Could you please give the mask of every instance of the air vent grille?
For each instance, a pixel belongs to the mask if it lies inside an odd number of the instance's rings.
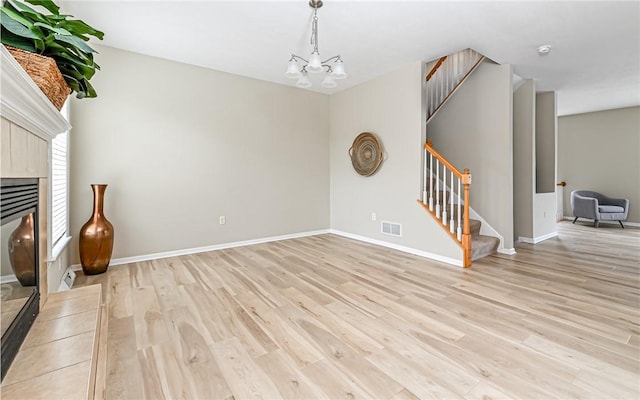
[[[392,222],[382,221],[381,226],[383,235],[384,234],[401,237],[402,235],[402,228],[401,224]]]

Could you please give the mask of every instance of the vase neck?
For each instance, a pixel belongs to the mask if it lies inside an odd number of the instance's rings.
[[[92,184],[91,186],[93,190],[94,197],[93,208],[93,214],[96,216],[102,216],[103,214],[104,195],[107,185],[105,184]]]

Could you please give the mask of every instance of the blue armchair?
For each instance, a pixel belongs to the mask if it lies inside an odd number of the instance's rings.
[[[582,190],[571,191],[571,207],[575,218],[573,222],[575,224],[578,218],[594,219],[594,226],[598,228],[600,220],[618,221],[624,229],[623,221],[627,218],[629,206],[629,199],[622,199],[610,198],[597,192]]]

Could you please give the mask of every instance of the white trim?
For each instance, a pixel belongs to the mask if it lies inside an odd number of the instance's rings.
[[[553,232],[551,233],[533,238],[525,237],[521,236],[518,238],[518,242],[521,242],[531,244],[536,244],[548,239],[553,238],[558,236],[558,232]]]
[[[71,240],[73,238],[72,237],[65,234],[64,236],[60,238],[56,244],[51,250],[51,255],[48,260],[48,262],[55,262],[67,246]]]
[[[10,121],[22,127],[49,142],[59,133],[71,129],[69,124],[13,57],[3,44],[0,48],[0,63],[2,67],[0,78],[0,87],[2,87],[2,95],[0,101],[0,115]]]
[[[330,229],[329,233],[368,243],[394,249],[403,252],[427,258],[453,265],[458,267],[462,267],[462,261],[428,252],[396,244],[349,233],[338,230]]]
[[[517,253],[515,249],[516,248],[505,249],[507,248],[500,248],[496,250],[498,253],[508,255],[514,255]]]
[[[136,256],[114,259],[110,261],[109,266],[114,266],[132,263],[172,257],[205,252],[245,246],[305,237],[331,233],[329,229],[320,230],[297,233],[243,241],[226,243],[215,245],[193,248]],[[70,267],[75,271],[83,270],[80,264],[75,264]]]
[[[4,284],[5,283],[17,282],[17,277],[14,275],[8,275],[4,276],[0,276],[0,283]]]
[[[640,227],[640,223],[634,222],[623,221],[624,226]],[[612,224],[619,225],[618,221],[617,220],[613,221],[607,220],[600,220],[600,224],[604,223],[608,224]],[[576,217],[568,216],[564,216],[563,219],[566,220],[572,221]],[[582,218],[582,222],[589,219]],[[592,221],[594,220],[589,220]]]

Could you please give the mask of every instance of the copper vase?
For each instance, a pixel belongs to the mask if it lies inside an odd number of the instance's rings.
[[[106,191],[107,184],[92,184],[93,196],[93,213],[89,220],[84,224],[80,231],[79,242],[79,249],[82,268],[85,275],[93,275],[103,273],[107,270],[110,260],[113,248],[114,232],[112,224],[106,219],[103,213],[104,192]]]
[[[36,286],[35,247],[35,240],[34,213],[22,217],[20,225],[13,231],[9,238],[9,260],[13,271],[17,279],[22,286]]]

